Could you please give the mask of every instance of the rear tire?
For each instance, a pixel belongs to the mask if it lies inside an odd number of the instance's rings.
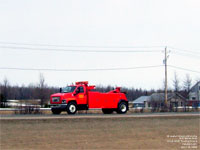
[[[74,102],[69,102],[71,103],[67,104],[67,113],[70,114],[75,114],[77,110],[77,104]]]
[[[128,106],[126,102],[122,102],[118,105],[117,112],[119,114],[125,114],[127,112],[128,108]]]
[[[51,110],[53,114],[57,114],[57,115],[61,113],[61,110],[60,110],[56,108],[52,108]]]
[[[111,109],[102,109],[102,112],[105,114],[112,114],[113,112],[113,110]]]

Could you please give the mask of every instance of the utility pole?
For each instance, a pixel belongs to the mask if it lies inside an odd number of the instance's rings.
[[[167,98],[168,100],[167,94],[168,90],[167,79],[167,58],[168,60],[167,51],[167,47],[165,47],[165,57],[164,61],[165,67],[165,94],[164,107],[166,108],[164,108],[166,111],[168,106],[167,105]]]

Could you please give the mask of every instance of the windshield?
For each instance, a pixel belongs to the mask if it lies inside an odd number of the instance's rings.
[[[76,86],[69,86],[62,88],[62,93],[71,93],[75,90]]]

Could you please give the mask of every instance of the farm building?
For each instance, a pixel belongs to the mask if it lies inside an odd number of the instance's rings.
[[[162,108],[164,105],[164,93],[153,93],[152,95],[148,96],[142,96],[133,101],[133,107],[136,108],[140,107],[145,108],[150,108],[148,107],[154,108],[154,107],[158,108]],[[182,107],[186,105],[187,103],[186,104],[186,99],[184,97],[177,93],[169,93],[168,96],[168,106],[172,108],[177,107]]]

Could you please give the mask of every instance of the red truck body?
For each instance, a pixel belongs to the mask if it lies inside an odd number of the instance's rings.
[[[128,101],[125,94],[120,91],[120,87],[117,87],[116,89],[106,93],[97,92],[92,90],[96,87],[94,86],[88,86],[88,82],[86,81],[84,82],[76,82],[76,85],[72,85],[67,87],[63,89],[60,93],[52,94],[50,98],[50,102],[52,106],[52,110],[53,114],[59,114],[63,111],[67,111],[70,114],[75,114],[77,110],[99,109],[102,109],[103,112],[107,114],[116,111],[119,113],[125,113],[128,109]]]

